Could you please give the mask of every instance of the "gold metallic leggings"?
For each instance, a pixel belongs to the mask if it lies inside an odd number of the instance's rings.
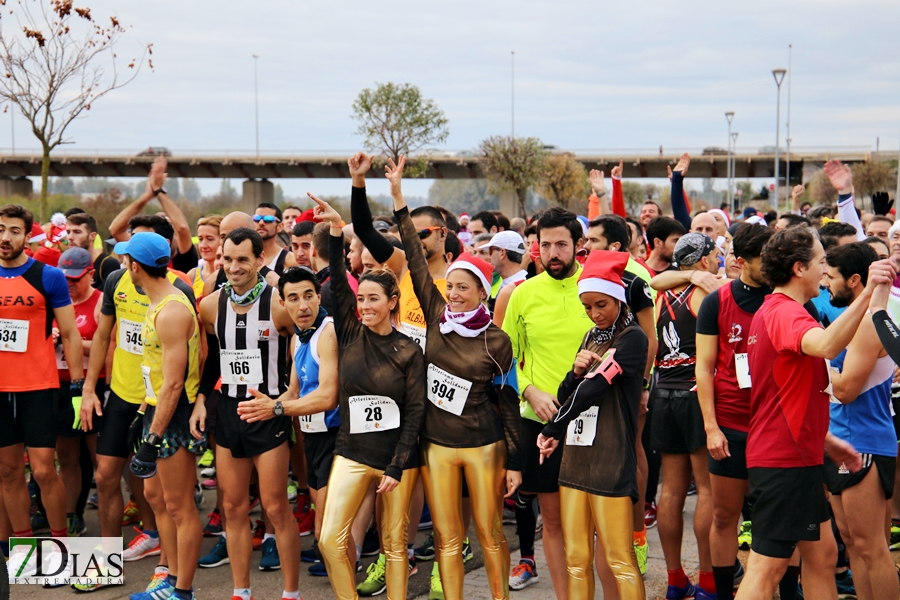
[[[328,497],[325,505],[319,543],[319,549],[323,557],[335,595],[340,600],[357,599],[355,565],[351,564],[347,553],[352,523],[372,482],[380,482],[384,472],[336,454],[328,482]],[[386,559],[387,598],[394,600],[405,600],[407,595],[408,571],[407,538],[408,508],[417,479],[417,469],[404,470],[399,486],[392,491],[382,495],[381,510],[381,537]]]
[[[493,599],[509,598],[508,579],[510,564],[509,551],[502,527],[502,509],[505,480],[506,441],[500,441],[485,446],[470,448],[452,448],[421,441],[422,466],[420,470],[439,545],[438,560],[445,599],[450,600],[462,600],[464,573],[462,546],[466,533],[463,523],[462,506],[462,478],[464,472],[470,496],[475,527],[482,549],[487,576]]]
[[[568,577],[568,599],[573,600],[593,599],[595,586],[594,579],[594,544],[593,533],[595,529],[604,548],[606,560],[616,578],[618,592],[622,600],[645,600],[644,584],[638,568],[633,548],[633,505],[629,497],[605,497],[560,485],[561,524],[564,539]]]

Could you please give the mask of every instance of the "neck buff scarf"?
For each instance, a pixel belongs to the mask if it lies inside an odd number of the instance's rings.
[[[622,318],[622,304],[620,301],[620,313],[615,322],[611,327],[602,330],[595,326],[595,327],[590,330],[591,339],[594,344],[601,345],[610,342],[615,336],[617,325]],[[625,317],[622,324],[623,327],[628,325],[633,319],[633,314],[629,311]]]
[[[313,324],[309,329],[301,330],[294,325],[294,329],[298,337],[299,342],[302,344],[308,344],[316,331],[321,327],[322,323],[327,316],[327,312],[324,308],[320,306],[317,316]]]
[[[440,330],[442,334],[447,334],[453,331],[464,337],[472,338],[477,336],[488,328],[491,322],[491,318],[489,312],[484,304],[479,304],[478,307],[471,311],[459,313],[450,312],[448,305],[441,317]]]
[[[246,306],[255,302],[259,297],[266,285],[266,281],[259,273],[256,285],[251,289],[242,295],[238,295],[234,290],[230,281],[226,282],[222,289],[229,297],[232,302],[239,306]]]

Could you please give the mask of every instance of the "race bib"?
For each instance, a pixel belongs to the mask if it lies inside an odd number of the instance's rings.
[[[409,337],[424,351],[426,340],[426,329],[402,322],[400,325],[400,332]]]
[[[828,383],[827,388],[822,392],[829,395],[829,399],[830,403],[835,404],[842,404],[833,394],[832,368],[831,363],[829,359],[824,359],[826,364],[826,371],[828,375]]]
[[[472,386],[471,382],[455,376],[433,364],[429,364],[427,371],[427,397],[435,406],[458,416],[462,413]]]
[[[239,385],[258,384],[263,382],[261,352],[258,348],[250,350],[220,350],[220,363],[222,384]]]
[[[118,346],[128,352],[142,357],[143,353],[142,332],[143,324],[138,322],[131,321],[124,318],[120,318],[118,328],[119,336]]]
[[[749,372],[748,353],[735,353],[735,367],[738,384],[740,389],[747,389],[751,387],[751,380]]]
[[[65,358],[64,348],[62,344],[57,344],[56,349],[56,361],[58,370],[68,370],[68,365]],[[88,366],[88,356],[83,356],[83,368],[86,373]]]
[[[573,446],[591,446],[595,438],[598,412],[599,408],[596,406],[592,406],[569,423],[567,430],[566,444]]]
[[[324,433],[328,431],[325,421],[325,412],[320,412],[315,414],[299,416],[299,420],[301,431],[308,433]]]
[[[23,353],[27,351],[29,327],[30,323],[26,320],[20,320],[0,319],[0,351],[16,352]]]
[[[145,393],[147,398],[155,399],[156,395],[153,389],[151,381],[150,374],[151,370],[149,366],[142,365],[141,368],[145,389]]]
[[[365,396],[353,396],[349,397],[350,419],[350,434],[358,434],[397,429],[400,425],[400,410],[395,401],[385,396],[367,395]]]

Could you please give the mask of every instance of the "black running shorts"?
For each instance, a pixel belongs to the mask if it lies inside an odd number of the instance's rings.
[[[895,476],[896,457],[870,454],[861,454],[863,466],[858,472],[853,473],[832,461],[826,456],[824,465],[826,482],[829,492],[833,495],[839,496],[845,490],[857,485],[865,478],[872,468],[877,467],[878,476],[887,500],[892,499]]]
[[[830,512],[825,493],[823,466],[776,468],[748,468],[751,495],[755,500],[753,507],[753,534],[752,549],[759,554],[776,558],[789,558],[799,541],[816,541],[820,539],[820,525],[830,520]]]
[[[127,402],[117,395],[114,391],[110,390],[103,411],[103,416],[94,427],[98,434],[97,441],[97,455],[126,458],[133,452],[133,448],[129,446],[127,436],[128,428],[137,416],[140,405]],[[98,396],[103,402],[103,397],[99,392],[98,385]],[[98,418],[95,414],[94,419]]]
[[[725,437],[728,443],[728,450],[731,456],[727,457],[720,461],[715,460],[710,456],[708,462],[709,473],[717,476],[729,478],[747,480],[748,478],[748,472],[746,464],[746,442],[748,434],[737,430],[722,427],[721,430]]]
[[[337,435],[339,428],[331,428],[327,432],[313,433],[304,433],[304,447],[307,464],[307,480],[309,488],[317,490],[327,485],[333,461]]]
[[[158,459],[165,459],[174,455],[179,449],[184,448],[195,454],[202,454],[207,450],[206,436],[199,440],[193,437],[190,431],[190,417],[193,411],[193,404],[179,404],[176,409],[162,437],[161,447],[158,455]],[[144,417],[143,434],[144,439],[148,435],[156,410],[156,406],[148,406]]]
[[[540,465],[540,453],[537,444],[537,440],[544,428],[544,424],[530,419],[522,418],[522,446],[525,459],[522,474],[523,481],[520,488],[523,492],[535,494],[542,493],[553,493],[558,492],[559,488],[558,482],[563,450],[562,444]]]
[[[706,437],[702,414],[696,392],[660,388],[656,388],[654,410],[651,429],[651,447],[654,451],[670,454],[690,454],[699,449],[706,447]]]
[[[57,436],[64,437],[79,437],[85,434],[80,427],[77,430],[72,427],[75,417],[74,408],[71,401],[72,396],[69,382],[65,381],[61,381],[58,396],[57,410],[55,424]],[[108,389],[106,382],[102,379],[97,381],[96,388],[97,395],[102,401],[104,394]],[[99,428],[99,422],[100,418],[95,415],[93,421],[93,429],[86,434],[96,433]]]
[[[239,400],[222,395],[218,401],[215,433],[217,446],[221,446],[230,450],[234,458],[250,458],[262,454],[290,441],[293,428],[291,418],[286,416],[276,417],[268,420],[251,423],[242,420],[237,412]]]
[[[34,448],[56,448],[56,430],[54,426],[57,408],[57,389],[22,392],[0,392],[0,448],[20,444]]]

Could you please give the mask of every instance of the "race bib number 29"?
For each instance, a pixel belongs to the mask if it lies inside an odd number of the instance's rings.
[[[400,425],[400,414],[399,407],[393,399],[385,396],[366,395],[364,396],[353,396],[349,397],[350,419],[350,434],[357,434],[367,433],[397,429]]]
[[[583,412],[575,419],[569,423],[567,430],[566,444],[572,446],[592,446],[596,434],[596,430],[598,411],[598,407],[594,406]]]

